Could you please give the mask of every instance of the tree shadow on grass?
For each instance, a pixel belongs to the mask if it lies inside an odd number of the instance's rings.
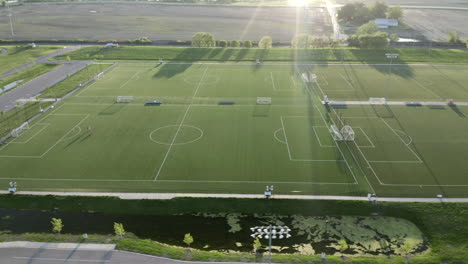
[[[243,49],[240,49],[235,58],[235,61],[240,61],[244,59],[244,58],[247,54],[250,49],[245,48],[241,48]]]
[[[213,52],[212,48],[193,48],[189,49],[186,49],[170,60],[176,61],[180,61],[180,64],[163,64],[160,68],[160,70],[153,75],[153,78],[171,78],[178,74],[185,72],[189,68],[193,65],[192,61],[193,62],[204,60]],[[221,51],[223,49],[218,49]],[[185,61],[187,63],[182,63]]]
[[[397,53],[397,51],[390,49],[350,49],[349,51],[351,52],[354,58],[356,58],[357,62],[365,63],[379,72],[385,74],[389,74],[390,70],[390,59],[387,58],[386,54],[391,53]],[[392,69],[391,74],[407,79],[414,78],[414,69],[404,61],[399,58],[392,60]]]

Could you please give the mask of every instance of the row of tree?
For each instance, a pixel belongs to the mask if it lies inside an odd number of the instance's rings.
[[[192,46],[201,47],[217,47],[215,46],[224,47],[240,47],[249,48],[253,47],[253,42],[250,40],[246,40],[242,41],[238,40],[232,40],[230,41],[226,40],[222,40],[216,41],[216,40],[213,34],[206,32],[197,32],[192,38],[192,43],[191,41]],[[273,44],[272,38],[269,36],[264,36],[259,40],[258,45],[259,48],[271,48]]]
[[[403,11],[400,6],[393,6],[389,7],[384,1],[378,1],[370,5],[366,5],[363,3],[358,2],[356,3],[349,3],[343,6],[338,12],[338,18],[344,22],[348,23],[359,24],[365,23],[373,19],[379,18],[402,19],[403,15]]]

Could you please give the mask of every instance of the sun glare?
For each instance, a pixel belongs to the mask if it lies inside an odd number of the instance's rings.
[[[307,0],[288,0],[289,2],[288,4],[292,6],[305,6],[307,2]]]

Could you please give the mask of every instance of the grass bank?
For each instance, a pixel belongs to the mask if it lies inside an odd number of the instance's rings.
[[[110,64],[93,64],[87,66],[83,69],[44,91],[38,98],[60,98],[64,96],[80,85],[78,84],[82,84],[95,77],[99,73],[106,69],[106,68],[110,67]]]
[[[126,46],[110,49],[104,49],[98,46],[92,46],[75,51],[57,58],[64,59],[68,56],[74,60],[86,60],[90,59],[105,60],[134,60],[157,61],[161,58],[167,61],[218,61],[222,62],[231,61],[236,62],[261,60],[275,62],[290,62],[294,61],[324,63],[336,63],[340,62],[353,63],[388,63],[385,53],[397,53],[401,56],[393,63],[438,63],[459,64],[468,63],[468,51],[455,49],[436,49],[400,48],[392,48],[372,50],[366,49],[338,48],[303,49],[281,48],[263,49],[253,48],[249,49],[243,48],[198,48],[176,47],[142,46]]]
[[[39,57],[45,55],[63,48],[63,46],[38,46],[35,48],[31,48],[27,46],[0,46],[0,48],[4,48],[8,51],[8,55],[0,56],[0,73],[3,73],[18,67],[19,66],[33,61]]]
[[[237,199],[197,198],[180,198],[168,200],[125,200],[108,197],[66,197],[44,196],[17,196],[1,195],[0,200],[0,208],[9,208],[49,210],[57,209],[72,211],[91,211],[126,214],[139,214],[170,215],[188,213],[229,213],[289,215],[296,214],[314,216],[320,216],[327,215],[331,216],[344,215],[366,216],[375,213],[380,215],[397,217],[409,220],[417,225],[429,239],[432,247],[432,252],[422,258],[421,262],[410,262],[414,263],[440,263],[444,261],[448,263],[466,263],[468,259],[468,224],[468,205],[461,203],[397,203],[383,202],[375,206],[366,202],[354,201],[323,201],[289,200]],[[143,249],[154,250],[146,244],[151,242],[142,242],[142,246],[130,245],[121,248],[131,249],[130,247],[141,248],[135,251],[144,253]],[[352,262],[350,263],[376,263],[375,262]],[[399,262],[376,262],[380,263],[401,263]]]

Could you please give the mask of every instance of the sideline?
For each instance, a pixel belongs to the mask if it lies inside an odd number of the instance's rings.
[[[120,193],[106,192],[102,193],[96,192],[51,192],[29,191],[19,191],[14,195],[40,195],[45,196],[45,195],[68,196],[90,196],[94,197],[99,196],[117,197],[123,199],[171,199],[180,197],[203,198],[240,198],[263,199],[266,197],[262,194],[214,194],[192,193]],[[357,196],[338,196],[316,195],[272,195],[271,198],[276,199],[290,199],[313,200],[338,200],[361,201],[370,201],[370,198]],[[391,202],[433,202],[468,203],[468,198],[419,198],[379,197],[372,197],[372,200]],[[8,194],[8,191],[0,191],[0,194]]]

